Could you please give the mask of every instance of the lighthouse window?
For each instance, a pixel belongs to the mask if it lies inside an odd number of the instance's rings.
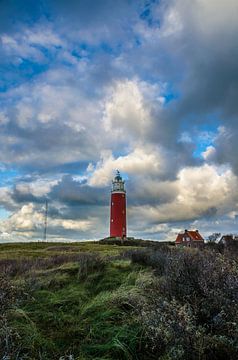
[[[112,207],[114,205],[113,201],[112,203]]]
[[[111,222],[113,222],[113,219],[111,219]]]

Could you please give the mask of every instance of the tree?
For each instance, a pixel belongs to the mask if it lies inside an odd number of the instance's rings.
[[[221,233],[214,233],[210,235],[209,234],[207,241],[208,239],[208,243],[209,242],[215,243],[217,239],[221,236]]]

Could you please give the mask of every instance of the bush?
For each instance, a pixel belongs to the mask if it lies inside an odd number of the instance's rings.
[[[98,271],[102,271],[105,267],[106,264],[104,260],[99,254],[95,253],[89,253],[83,252],[85,253],[81,253],[77,260],[79,264],[79,266],[78,277],[81,279],[85,279],[90,273]]]
[[[178,252],[168,259],[164,280],[160,288],[160,292],[163,292],[165,296],[171,299],[175,298],[182,303],[187,302],[192,306],[199,322],[208,324],[212,321],[213,317],[217,315],[223,310],[230,313],[230,308],[234,309],[234,305],[238,299],[238,271],[236,263],[219,255],[209,252]],[[211,326],[214,328],[214,324]]]
[[[130,258],[132,262],[132,263],[136,263],[145,266],[149,266],[153,268],[155,274],[160,276],[164,273],[165,269],[168,259],[169,254],[171,254],[171,249],[167,246],[162,246],[159,248],[148,248],[144,249],[130,250],[124,253],[124,256]]]
[[[95,258],[95,254],[85,253],[80,253],[76,254],[72,253],[73,254],[67,254],[57,255],[51,256],[47,258],[25,259],[0,259],[0,271],[1,273],[12,277],[22,275],[34,270],[47,269],[53,268],[69,262],[80,262],[87,257],[93,259]]]
[[[146,301],[138,305],[140,321],[144,328],[147,344],[151,349],[151,355],[166,359],[234,359],[238,358],[238,267],[236,262],[231,259],[210,251],[203,252],[195,250],[190,251],[178,249],[169,253],[162,252],[140,251],[131,255],[131,261],[153,267],[155,276],[151,285],[144,289]]]
[[[12,308],[17,305],[21,296],[20,292],[18,291],[16,287],[12,286],[8,278],[4,277],[0,277],[0,355],[1,359],[13,359],[17,358],[17,354],[18,350],[15,345],[15,341],[19,335],[12,328],[9,324],[8,319],[8,311]]]
[[[189,354],[193,354],[195,350],[195,344],[193,344],[194,337],[198,335],[198,329],[196,329],[196,322],[191,308],[189,304],[185,304],[181,306],[181,304],[175,300],[169,301],[161,297],[158,297],[153,304],[146,304],[141,314],[141,319],[144,327],[147,340],[146,348],[150,349],[150,353],[157,358],[159,358],[166,355],[165,359],[187,359]],[[191,356],[191,359],[196,357]]]

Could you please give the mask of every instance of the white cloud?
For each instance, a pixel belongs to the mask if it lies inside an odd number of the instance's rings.
[[[1,204],[2,204],[7,208],[14,208],[15,206],[15,204],[12,198],[12,194],[11,189],[5,186],[6,187],[0,187],[0,196]]]
[[[149,222],[166,223],[170,221],[185,221],[208,216],[221,215],[228,213],[232,209],[237,208],[238,202],[237,196],[234,196],[238,184],[238,180],[231,170],[226,170],[210,165],[204,165],[200,167],[190,167],[182,169],[178,174],[178,179],[171,183],[178,189],[172,201],[158,205],[148,205],[132,208],[133,217],[135,217],[137,211],[139,217]]]
[[[143,176],[152,175],[158,175],[163,172],[164,168],[163,160],[158,148],[154,147],[146,146],[148,147],[141,147],[136,148],[130,153],[124,156],[120,156],[115,158],[110,151],[102,153],[102,158],[97,164],[89,179],[88,183],[92,186],[104,186],[108,184],[113,177],[116,169],[117,169],[130,175],[145,175]]]
[[[52,219],[49,221],[49,225],[52,226],[59,228],[57,227],[62,227],[63,229],[70,230],[85,231],[83,232],[90,230],[90,229],[92,226],[92,221],[90,220],[75,220],[57,219]]]
[[[10,58],[12,63],[19,64],[23,61],[21,60],[26,58],[41,62],[44,60],[44,56],[40,50],[35,48],[24,42],[24,40],[18,37],[14,38],[8,35],[2,35],[0,38],[1,42],[1,46],[2,46],[6,55]]]
[[[10,216],[6,219],[0,221],[0,239],[7,239],[16,241],[20,239],[28,238],[29,240],[33,240],[38,238],[42,238],[44,226],[45,215],[44,210],[44,206],[38,206],[31,203],[29,203],[24,205]],[[62,229],[66,231],[71,231],[69,230],[87,232],[92,228],[92,224],[96,221],[93,219],[79,219],[75,220],[67,219],[56,218],[52,218],[48,215],[48,230],[51,234],[55,229]],[[51,238],[52,234],[47,235]],[[67,236],[64,238],[67,239]]]
[[[59,180],[55,179],[47,178],[39,178],[30,182],[19,182],[17,183],[15,188],[18,193],[22,195],[27,195],[31,194],[36,197],[46,196],[51,190],[53,186],[57,184]]]
[[[128,138],[128,136],[132,135],[136,137],[144,136],[151,122],[150,109],[146,104],[141,90],[140,85],[137,81],[125,80],[127,81],[121,81],[116,84],[115,88],[112,89],[112,93],[105,105],[105,112],[103,122],[104,120],[105,129],[110,132],[113,136],[117,136],[123,140]],[[144,90],[148,92],[148,88]]]
[[[168,224],[164,223],[163,224],[159,224],[149,227],[144,230],[146,234],[147,233],[149,234],[160,233],[166,233],[170,231],[170,226],[169,228]]]
[[[43,227],[43,220],[44,222],[43,214],[37,211],[34,205],[35,204],[30,203],[26,205],[23,205],[21,209],[17,211],[7,219],[0,222],[0,231],[4,233],[11,234],[13,233],[18,234],[24,233],[24,236],[30,237],[35,230],[40,227],[44,228]]]
[[[168,36],[175,35],[175,36],[179,34],[183,29],[183,25],[181,17],[179,13],[176,8],[177,7],[170,7],[172,8],[168,8],[168,10],[165,14],[163,21],[163,25],[161,31],[161,36],[167,37]]]
[[[47,48],[53,46],[53,47],[62,46],[64,45],[64,41],[62,40],[58,34],[57,34],[49,27],[46,25],[39,26],[32,29],[31,30],[27,29],[26,30],[22,35],[23,39],[27,44],[32,45],[37,45],[42,46]]]
[[[144,42],[153,43],[157,43],[162,35],[161,30],[159,26],[148,27],[145,23],[141,22],[138,22],[134,27],[134,29],[135,33],[139,35],[141,39],[143,39]]]
[[[19,32],[14,34],[15,35],[4,34],[0,36],[0,42],[3,48],[3,50],[9,57],[13,63],[21,63],[22,59],[26,59],[36,61],[41,63],[46,61],[46,57],[41,48],[55,50],[56,47],[61,47],[65,45],[64,41],[50,28],[49,24],[45,24],[36,26],[30,29],[26,27],[21,29]]]
[[[186,131],[184,132],[182,132],[181,137],[180,135],[179,141],[186,143],[192,143],[193,141],[191,135]]]
[[[215,159],[216,152],[216,148],[215,147],[211,145],[212,146],[208,146],[204,152],[202,152],[202,157],[207,161],[213,161],[211,160]]]
[[[172,0],[167,7],[164,14],[162,31],[166,34],[171,35],[176,35],[177,32],[181,31],[188,32],[188,27],[199,32],[199,36],[212,36],[232,31],[237,30],[237,20],[238,4],[236,0],[219,1],[215,0],[199,0],[192,2],[188,0],[178,0],[174,1]]]

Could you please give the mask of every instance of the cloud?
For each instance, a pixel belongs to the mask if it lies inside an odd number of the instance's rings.
[[[44,226],[45,216],[43,207],[38,207],[32,203],[28,203],[27,205],[24,205],[17,211],[7,219],[0,222],[0,238],[2,241],[6,241],[10,239],[15,241],[19,241],[25,239],[36,240],[42,239],[44,230]],[[79,233],[85,233],[91,229],[93,223],[93,219],[84,220],[82,219],[75,220],[69,219],[56,218],[49,215],[48,220],[47,231],[48,239],[54,239],[55,233],[56,235],[59,231],[65,240],[74,238],[76,233],[77,237]]]
[[[43,214],[36,211],[35,210],[35,206],[31,203],[22,206],[20,210],[16,212],[12,215],[6,220],[2,221],[0,229],[3,234],[7,233],[9,234],[13,233],[20,234],[24,233],[24,236],[30,237],[37,228],[42,227],[43,221]]]
[[[129,175],[141,175],[146,176],[146,174],[152,175],[159,175],[163,170],[163,160],[160,154],[159,149],[151,147],[145,148],[141,147],[136,148],[130,153],[124,156],[114,157],[111,152],[103,152],[101,160],[97,164],[94,170],[90,175],[89,180],[89,184],[92,186],[103,186],[108,185],[114,174],[116,169],[119,169]]]
[[[60,78],[60,72],[65,82],[56,84],[55,74],[52,80],[52,73],[46,74],[36,82],[21,86],[14,90],[8,92],[4,98],[11,106],[6,105],[4,118],[10,120],[2,122],[2,133],[1,131],[2,142],[1,157],[3,162],[14,162],[18,164],[40,168],[44,168],[77,161],[84,161],[94,159],[100,145],[101,147],[100,134],[100,127],[102,132],[102,126],[98,125],[100,121],[100,104],[95,98],[95,103],[98,103],[98,108],[92,108],[91,103],[78,88],[79,83],[72,87],[72,74],[67,78],[67,73],[62,73],[59,69],[58,78]],[[95,126],[98,126],[99,132],[95,134]]]
[[[106,130],[111,132],[111,136],[115,136],[127,140],[131,133],[138,141],[142,137],[146,137],[147,130],[151,125],[152,120],[151,117],[152,101],[163,103],[163,99],[160,95],[160,91],[159,86],[151,85],[145,82],[127,80],[123,81],[117,82],[115,87],[112,91],[110,98],[106,103],[105,107],[104,122]]]
[[[178,117],[185,118],[193,113],[195,114],[193,123],[204,124],[208,121],[207,114],[212,114],[231,134],[230,138],[224,137],[217,142],[216,147],[219,154],[220,163],[230,163],[236,173],[238,168],[235,159],[237,155],[234,144],[237,136],[237,119],[238,110],[236,98],[238,87],[238,66],[235,60],[237,57],[237,40],[238,28],[237,17],[238,5],[236,1],[231,0],[225,2],[207,1],[200,0],[186,6],[188,2],[180,1],[172,2],[168,9],[174,9],[178,14],[183,25],[180,31],[171,37],[171,47],[176,38],[178,51],[178,59],[186,64],[184,81],[180,86],[183,95],[178,107]],[[164,25],[165,29],[167,25],[165,21]]]
[[[2,50],[11,60],[15,64],[19,64],[25,59],[31,60],[37,62],[44,63],[47,59],[44,53],[43,49],[55,48],[58,46],[62,46],[61,40],[49,29],[43,29],[39,28],[31,31],[27,30],[23,33],[19,33],[14,36],[4,34],[0,37]]]
[[[203,158],[208,161],[212,161],[214,158],[215,160],[216,150],[214,146],[208,146],[204,152],[202,154]]]
[[[65,175],[58,184],[55,185],[52,189],[50,195],[53,199],[66,203],[78,205],[104,205],[108,203],[107,197],[107,193],[104,188],[99,189],[92,187],[87,184],[83,182],[83,183],[73,179],[71,175]]]
[[[236,138],[238,134],[237,119],[237,93],[238,87],[237,42],[238,36],[237,1],[229,0],[225,2],[199,0],[192,2],[187,0],[147,1],[79,1],[47,0],[39,4],[28,0],[20,6],[18,1],[2,2],[0,20],[0,63],[2,77],[0,81],[0,165],[9,180],[0,187],[0,205],[12,212],[11,216],[1,224],[2,235],[19,239],[41,236],[45,198],[49,198],[50,238],[96,238],[108,234],[110,182],[117,167],[126,179],[128,199],[128,219],[131,232],[140,236],[168,238],[185,226],[200,226],[208,231],[208,219],[214,227],[216,221],[227,230],[236,221],[237,205],[236,193],[238,169]]]
[[[90,229],[92,226],[91,222],[88,220],[68,220],[56,219],[52,219],[50,225],[55,227],[58,228],[62,228],[68,230],[84,231],[83,232],[90,230]]]
[[[203,218],[206,219],[215,216],[222,216],[228,214],[231,209],[237,209],[237,197],[234,196],[237,185],[237,178],[230,169],[217,168],[211,165],[204,165],[200,167],[190,168],[185,168],[179,172],[177,180],[167,184],[169,192],[174,188],[172,199],[167,198],[166,202],[159,204],[159,195],[156,187],[151,187],[154,196],[157,200],[157,204],[148,204],[136,206],[132,206],[131,210],[131,216],[135,222],[150,223],[153,229],[156,229],[156,224],[175,222],[185,222]]]

